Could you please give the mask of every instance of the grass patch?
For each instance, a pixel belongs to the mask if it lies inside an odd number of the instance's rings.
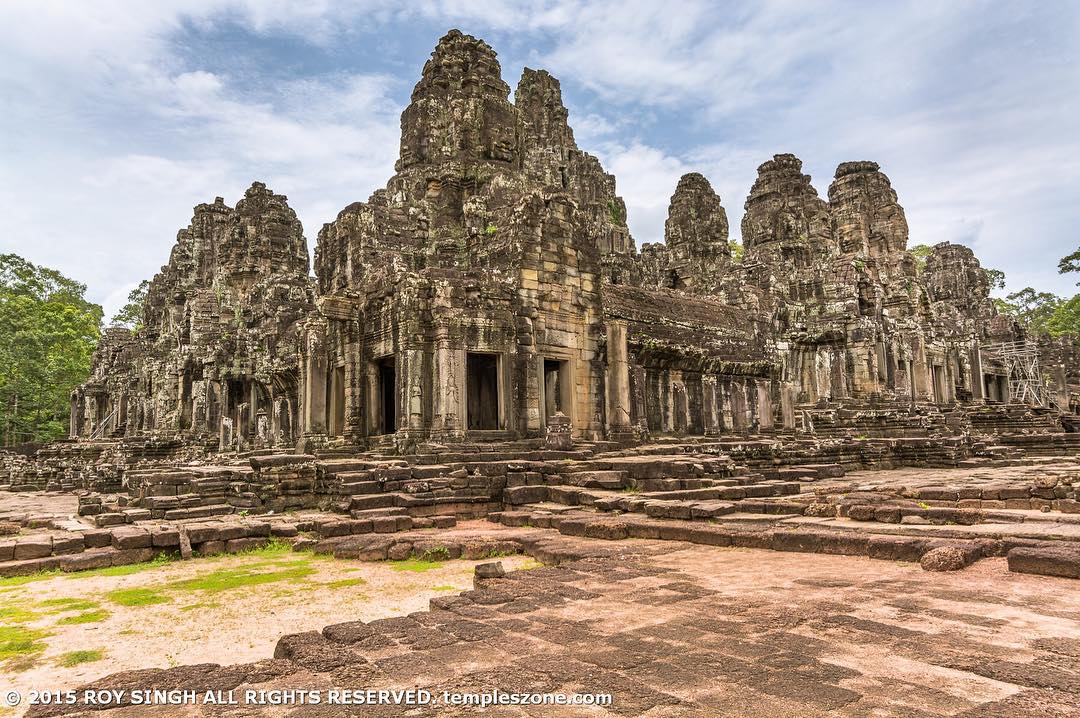
[[[193,611],[194,610],[219,608],[220,604],[213,602],[201,602],[197,603],[191,604],[182,607],[178,610],[185,612]]]
[[[367,583],[363,578],[356,577],[358,578],[341,579],[322,584],[328,588],[340,588],[363,585]]]
[[[43,631],[22,626],[0,626],[0,661],[6,661],[10,659],[24,657],[44,651],[46,646],[42,639],[49,634]]]
[[[67,667],[73,667],[85,663],[101,660],[105,655],[103,649],[92,649],[90,650],[79,650],[65,653],[58,657],[58,664]]]
[[[52,613],[56,613],[72,611],[85,611],[99,608],[99,604],[95,601],[82,598],[67,597],[69,598],[57,598],[40,601],[38,605]]]
[[[522,564],[512,570],[519,571],[532,570],[544,567],[544,564],[534,559],[530,558]]]
[[[109,611],[102,609],[97,609],[64,617],[57,621],[57,625],[75,625],[99,622],[106,620],[111,615]]]
[[[432,590],[437,591],[451,591],[458,590],[457,587],[450,585],[441,585],[432,587]]]
[[[152,561],[124,565],[107,567],[76,572],[67,574],[67,578],[74,579],[95,576],[126,576],[162,567],[176,561],[175,557],[165,553],[160,553]]]
[[[62,573],[59,569],[44,571],[28,575],[0,578],[0,587],[20,586],[29,583],[56,577]]]
[[[316,571],[309,566],[303,565],[276,571],[259,572],[247,567],[242,567],[218,570],[199,577],[177,581],[165,585],[164,588],[180,591],[202,591],[214,593],[246,587],[262,585],[283,581],[304,580]]]
[[[5,605],[0,607],[0,623],[7,624],[11,624],[26,623],[34,620],[38,617],[36,613],[18,605]]]
[[[172,599],[163,595],[152,589],[146,588],[131,588],[129,589],[120,589],[108,592],[106,596],[109,600],[120,605],[133,607],[159,604],[168,602]]]
[[[413,572],[423,572],[439,568],[443,565],[440,561],[426,561],[413,558],[408,560],[392,561],[388,562],[393,570]]]

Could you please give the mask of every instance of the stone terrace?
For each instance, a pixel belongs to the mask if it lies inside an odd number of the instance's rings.
[[[1079,715],[1080,597],[1069,580],[1008,573],[999,558],[958,573],[927,573],[909,565],[844,556],[806,555],[796,561],[786,554],[755,549],[706,547],[668,541],[604,541],[553,535],[550,531],[469,525],[440,534],[452,547],[485,540],[517,545],[549,566],[476,582],[473,592],[432,600],[429,611],[368,623],[346,622],[315,632],[282,637],[273,659],[225,668],[203,665],[117,674],[94,683],[95,688],[175,687],[241,689],[361,687],[469,691],[611,692],[614,704],[601,710],[489,708],[484,715],[713,717],[718,716],[873,716],[903,718]],[[197,707],[115,708],[110,716],[243,715],[247,716],[398,715],[476,715],[465,708],[280,707],[250,706],[239,708]],[[83,706],[35,708],[29,716],[79,714]]]

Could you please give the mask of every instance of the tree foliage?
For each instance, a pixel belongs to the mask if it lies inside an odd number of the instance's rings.
[[[149,280],[144,280],[128,294],[126,303],[113,317],[110,322],[110,326],[119,327],[127,327],[137,333],[142,327],[142,318],[143,308],[150,284]]]
[[[1060,274],[1075,273],[1080,272],[1080,247],[1078,249],[1060,260],[1058,267]],[[1080,281],[1076,284],[1080,287]]]
[[[52,269],[37,266],[14,254],[0,254],[0,419],[2,423],[2,442],[7,445],[30,441],[47,441],[67,434],[70,391],[88,377],[92,353],[99,339],[103,309],[85,299],[86,286]]]

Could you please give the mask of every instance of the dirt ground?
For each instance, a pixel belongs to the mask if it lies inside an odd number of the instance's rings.
[[[0,664],[4,689],[22,691],[74,688],[106,674],[134,669],[209,662],[224,664],[258,660],[272,655],[281,635],[314,629],[345,620],[373,620],[425,610],[431,597],[454,594],[472,587],[474,561],[420,562],[359,562],[272,549],[240,556],[225,556],[51,576],[22,583],[20,579],[0,581],[0,625],[27,629],[34,637],[33,649]],[[529,563],[530,558],[517,556],[499,559],[509,568]],[[0,715],[21,715],[22,711],[0,710]]]

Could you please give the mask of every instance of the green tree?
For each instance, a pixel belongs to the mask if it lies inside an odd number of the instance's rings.
[[[741,242],[732,241],[730,244],[730,249],[732,260],[737,263],[741,263],[743,260],[745,248]]]
[[[1005,281],[1006,277],[1004,272],[1000,270],[988,268],[984,268],[983,270],[988,282],[989,287],[991,291],[1000,290],[1004,290],[1006,285]]]
[[[1080,272],[1080,247],[1078,249],[1060,260],[1058,267],[1060,274],[1073,273]],[[1076,284],[1080,287],[1080,281]]]
[[[113,317],[110,322],[110,326],[119,327],[127,327],[137,333],[142,327],[143,308],[150,284],[149,280],[144,280],[128,294],[126,303]]]
[[[1070,299],[1060,303],[1047,321],[1046,326],[1049,333],[1053,336],[1057,337],[1068,334],[1080,338],[1080,293]]]
[[[927,259],[933,250],[929,245],[923,244],[918,244],[909,248],[909,253],[915,257],[917,271],[921,273],[925,267]]]
[[[1048,292],[1038,292],[1029,286],[1021,290],[1007,295],[1005,299],[995,299],[994,302],[1000,312],[1015,317],[1030,330],[1035,333],[1048,332],[1048,322],[1060,305],[1064,303],[1060,297]]]
[[[8,445],[28,441],[47,441],[67,434],[70,391],[89,376],[91,355],[100,336],[102,307],[85,300],[86,287],[55,270],[37,266],[14,254],[0,254],[0,417],[3,443]]]

